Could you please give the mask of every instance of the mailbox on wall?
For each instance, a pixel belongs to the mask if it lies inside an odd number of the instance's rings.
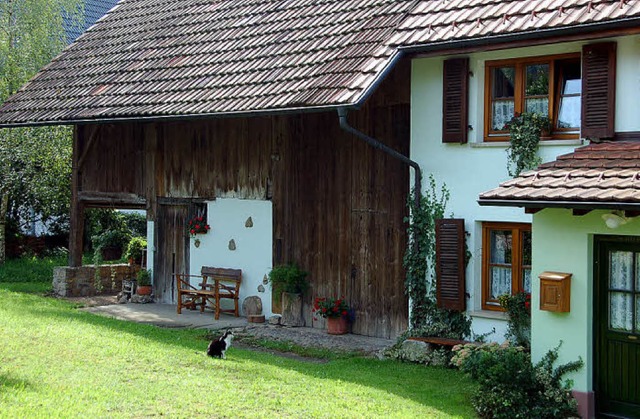
[[[572,274],[568,273],[554,272],[545,271],[539,275],[540,281],[540,310],[559,312],[570,312],[570,296],[571,280]]]

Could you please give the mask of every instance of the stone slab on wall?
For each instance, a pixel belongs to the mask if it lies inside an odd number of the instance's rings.
[[[64,297],[69,297],[92,296],[104,294],[112,294],[122,290],[122,279],[134,279],[140,267],[136,265],[120,264],[115,264],[111,265],[99,265],[99,280],[96,280],[96,267],[93,265],[87,265],[79,267],[55,267],[53,274],[53,290],[56,295]]]

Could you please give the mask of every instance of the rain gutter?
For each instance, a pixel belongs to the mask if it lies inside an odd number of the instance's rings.
[[[135,116],[94,118],[38,121],[18,123],[6,122],[0,122],[0,128],[9,128],[66,125],[99,124],[108,124],[132,122],[142,122],[146,123],[171,121],[219,118],[260,117],[264,116],[308,113],[328,111],[333,111],[342,107],[358,108],[356,104],[338,104],[315,106],[305,106],[258,110],[205,113],[192,114]]]

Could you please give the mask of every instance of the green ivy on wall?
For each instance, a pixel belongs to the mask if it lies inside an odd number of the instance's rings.
[[[551,128],[551,123],[549,118],[536,113],[524,112],[525,113],[515,115],[504,127],[510,131],[510,144],[507,150],[508,160],[507,169],[510,176],[515,177],[525,170],[530,170],[535,169],[541,162],[541,158],[537,155],[538,151],[540,138],[543,132],[549,132]]]
[[[471,321],[462,313],[455,311],[441,309],[437,307],[435,266],[436,256],[436,220],[444,217],[450,194],[444,183],[438,191],[434,177],[430,175],[427,189],[424,194],[413,189],[408,199],[408,205],[411,215],[404,220],[409,223],[407,231],[408,235],[408,244],[404,259],[404,265],[406,272],[405,288],[410,300],[410,334],[414,336],[435,336],[462,339],[470,334]],[[414,199],[416,192],[420,194],[419,200]]]

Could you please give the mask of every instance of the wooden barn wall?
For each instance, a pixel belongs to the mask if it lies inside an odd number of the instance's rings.
[[[157,197],[181,199],[188,198],[212,199],[226,197],[273,200],[273,238],[274,263],[296,262],[309,272],[312,288],[305,298],[306,324],[312,325],[311,308],[315,296],[344,296],[355,309],[354,333],[373,336],[394,337],[407,328],[408,304],[404,291],[404,273],[402,262],[406,241],[404,218],[410,173],[408,167],[341,130],[336,111],[331,112],[245,118],[230,118],[154,123],[85,127],[84,133],[98,131],[97,143],[87,155],[83,188],[98,191],[133,192],[145,197],[150,220],[156,218]],[[408,60],[397,66],[363,108],[349,113],[349,122],[363,132],[387,144],[405,155],[409,154],[409,121],[410,69]],[[86,179],[88,167],[95,168]]]
[[[141,136],[141,127],[133,124],[110,124],[108,125],[88,125],[79,127],[79,144],[81,165],[80,170],[79,189],[84,192],[117,193],[129,193],[144,196],[143,169],[144,157],[143,140]]]

